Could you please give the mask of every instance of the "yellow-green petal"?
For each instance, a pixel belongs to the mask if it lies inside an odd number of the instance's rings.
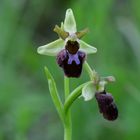
[[[80,46],[80,50],[88,54],[92,54],[97,52],[97,48],[94,47],[81,40],[79,40]]]
[[[64,30],[67,32],[71,33],[75,33],[77,31],[76,27],[76,23],[74,15],[72,9],[67,9],[64,22]]]
[[[50,43],[43,46],[40,46],[37,50],[38,53],[43,55],[56,56],[64,47],[64,40],[60,39],[58,39]]]

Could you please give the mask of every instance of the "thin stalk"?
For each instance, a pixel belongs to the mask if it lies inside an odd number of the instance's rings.
[[[98,74],[97,73],[94,69],[91,69],[91,68],[87,62],[86,60],[84,63],[84,67],[88,74],[91,80],[95,82],[94,83],[98,82],[99,78]]]
[[[69,77],[68,79],[65,75],[64,80],[64,85],[65,97],[65,101],[69,95],[70,90],[69,87]]]
[[[70,108],[67,113],[65,113],[64,129],[64,140],[72,140],[72,128],[71,115]],[[69,88],[69,78],[65,77],[64,78],[64,87],[65,95],[65,99],[66,101],[68,97],[70,92],[68,91],[70,91]]]
[[[64,106],[64,112],[67,113],[67,112],[71,106],[74,101],[80,96],[82,92],[82,88],[87,84],[90,82],[86,82],[86,83],[80,85],[75,89],[73,90],[66,100]]]

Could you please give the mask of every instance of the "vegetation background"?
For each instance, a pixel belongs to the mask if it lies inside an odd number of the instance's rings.
[[[0,0],[0,140],[63,140],[63,129],[51,99],[48,89],[47,81],[44,72],[44,66],[47,65],[55,78],[58,88],[63,98],[63,73],[56,63],[56,58],[52,57],[38,55],[36,51],[38,46],[46,44],[56,39],[57,35],[52,31],[55,24],[59,24],[64,18],[66,9],[71,7],[73,9],[79,30],[89,26],[90,32],[83,40],[97,47],[98,53],[94,55],[88,56],[88,61],[102,76],[114,75],[116,78],[116,83],[108,86],[107,90],[113,94],[119,109],[119,117],[117,121],[111,122],[104,120],[98,109],[95,99],[89,102],[83,102],[83,99],[77,100],[72,107],[73,131],[73,140],[119,140],[140,140],[140,93],[140,31],[140,0],[78,0],[76,1],[72,0],[68,1],[64,0]],[[81,83],[88,80],[88,75],[83,71],[82,75],[80,79],[70,79],[72,89]]]

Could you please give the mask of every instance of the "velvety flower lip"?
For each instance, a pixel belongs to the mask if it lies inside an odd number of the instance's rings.
[[[104,118],[108,120],[113,121],[117,119],[118,115],[118,111],[117,107],[115,103],[112,95],[108,93],[107,94],[105,90],[102,92],[96,92],[95,97],[98,103],[99,108],[100,112],[101,113],[102,113]]]
[[[39,54],[53,56],[57,56],[58,53],[65,48],[66,45],[69,40],[71,41],[75,41],[79,43],[79,50],[85,52],[87,54],[92,54],[97,52],[97,49],[94,47],[88,44],[82,40],[81,41],[81,37],[78,36],[80,35],[76,35],[80,32],[77,32],[76,22],[75,19],[72,9],[67,9],[64,21],[64,25],[62,21],[61,26],[61,28],[58,26],[55,27],[58,28],[54,30],[59,34],[59,39],[56,40],[48,44],[41,46],[37,49],[37,51]],[[83,36],[83,32],[82,31],[81,36]],[[71,52],[72,54],[72,50],[71,48]]]
[[[73,55],[69,53],[66,49],[64,49],[58,53],[57,58],[57,62],[60,67],[63,68],[64,72],[67,77],[79,77],[81,75],[83,63],[85,59],[86,55],[84,52],[78,51],[77,52],[77,53]]]

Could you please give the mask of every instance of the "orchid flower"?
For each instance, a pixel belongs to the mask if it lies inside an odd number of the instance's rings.
[[[79,32],[77,30],[75,18],[73,13],[72,9],[68,9],[65,16],[64,23],[62,22],[60,27],[57,25],[55,26],[54,31],[58,34],[59,38],[56,40],[50,43],[43,46],[40,46],[37,50],[38,53],[44,55],[52,56],[56,56],[58,65],[62,68],[63,68],[64,72],[67,77],[78,77],[81,75],[82,69],[83,64],[87,54],[92,54],[97,52],[97,49],[94,47],[88,44],[82,40],[81,39],[88,31],[89,30],[85,29]]]

